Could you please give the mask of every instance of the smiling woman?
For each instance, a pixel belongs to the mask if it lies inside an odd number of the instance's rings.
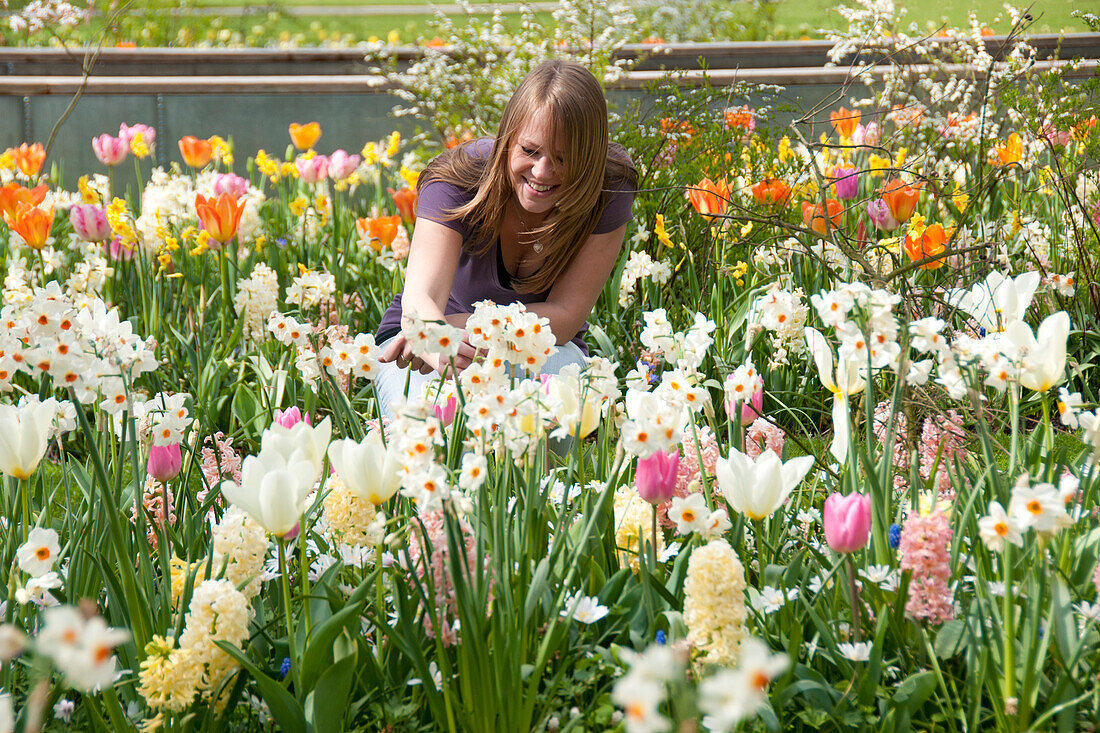
[[[399,331],[409,319],[442,320],[463,328],[476,302],[490,300],[502,305],[519,301],[549,322],[559,350],[545,363],[541,373],[555,373],[569,363],[580,363],[588,353],[583,338],[585,322],[615,264],[630,215],[638,175],[622,147],[608,144],[607,106],[598,82],[583,65],[551,60],[538,66],[523,80],[505,108],[496,138],[477,139],[438,156],[422,173],[418,186],[417,223],[412,242],[403,294],[397,295],[381,321],[377,338],[384,347],[382,372],[376,381],[384,412],[389,414],[409,383],[408,394],[415,396],[433,371],[442,375],[450,365],[436,354],[416,355]],[[460,372],[473,362],[476,352],[466,340],[453,362]]]

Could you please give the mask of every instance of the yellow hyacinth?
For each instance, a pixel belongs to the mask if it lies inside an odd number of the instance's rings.
[[[683,618],[688,628],[688,640],[694,648],[702,653],[701,662],[725,666],[735,665],[739,659],[741,642],[745,636],[746,611],[744,601],[745,581],[743,567],[736,554],[725,540],[715,539],[694,550],[689,560],[685,589]]]

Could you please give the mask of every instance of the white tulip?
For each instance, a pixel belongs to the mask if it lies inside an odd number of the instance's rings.
[[[804,478],[814,463],[813,456],[805,456],[792,459],[784,463],[772,450],[765,450],[754,460],[745,454],[731,448],[728,459],[719,458],[716,467],[716,476],[720,489],[733,509],[754,520],[762,519],[770,515],[784,503],[791,492]]]
[[[284,536],[297,524],[305,506],[306,498],[312,489],[319,472],[310,455],[306,452],[296,449],[287,454],[280,453],[274,444],[263,447],[259,454],[245,458],[242,468],[241,483],[226,481],[221,484],[221,491],[228,501],[242,509],[268,531],[280,537]]]
[[[277,423],[271,425],[263,434],[261,450],[271,448],[285,456],[289,456],[293,451],[298,450],[311,461],[315,468],[315,476],[319,476],[323,468],[324,458],[331,439],[331,420],[327,418],[313,428],[303,420],[288,429]]]
[[[814,328],[804,328],[804,334],[809,348],[817,366],[821,383],[834,395],[832,410],[834,438],[829,450],[839,463],[843,464],[847,458],[848,440],[850,431],[849,406],[849,396],[864,391],[865,381],[861,370],[867,365],[841,358],[836,365],[835,373],[833,353],[824,336]]]
[[[1043,319],[1036,336],[1024,321],[1016,321],[1008,325],[1004,334],[1016,347],[1019,357],[1019,381],[1024,387],[1039,392],[1045,392],[1062,379],[1066,358],[1066,347],[1070,326],[1070,318],[1064,310]]]
[[[402,466],[394,439],[384,445],[380,433],[372,431],[360,442],[348,439],[334,441],[328,448],[328,455],[337,473],[351,492],[376,505],[380,505],[396,493],[401,484]]]
[[[10,405],[0,405],[0,472],[19,479],[27,479],[33,474],[46,450],[53,422],[59,405],[55,400],[49,399],[44,402],[17,407]]]
[[[982,281],[976,284],[970,289],[953,289],[946,292],[945,301],[971,315],[978,324],[990,332],[998,332],[1003,330],[1011,323],[1022,319],[1041,280],[1041,273],[1034,271],[1024,273],[1015,278],[1007,277],[994,270]]]

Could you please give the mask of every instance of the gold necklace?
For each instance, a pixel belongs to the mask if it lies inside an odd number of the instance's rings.
[[[517,206],[517,216],[524,229],[523,234],[531,234],[531,229],[519,212],[519,208]],[[541,254],[544,249],[544,245],[540,242],[536,240],[530,245],[533,251],[537,254]]]

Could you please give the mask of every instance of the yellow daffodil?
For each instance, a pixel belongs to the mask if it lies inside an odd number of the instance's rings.
[[[309,200],[305,196],[300,196],[289,203],[289,209],[294,215],[298,217],[302,216],[309,204]]]
[[[390,158],[394,157],[398,152],[400,147],[401,137],[400,132],[395,130],[390,135],[386,151],[386,156]]]
[[[417,184],[420,173],[419,171],[414,171],[404,166],[403,165],[398,173],[410,189],[415,189]]]
[[[655,221],[654,231],[660,243],[670,248],[674,248],[674,245],[666,231],[663,215],[657,213]]]

